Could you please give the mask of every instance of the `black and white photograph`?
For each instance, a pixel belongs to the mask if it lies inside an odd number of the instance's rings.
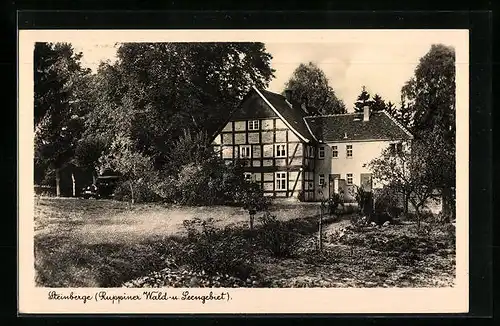
[[[102,289],[100,293],[88,292],[90,301],[118,294],[113,310],[137,300],[144,306],[161,301],[203,300],[185,309],[231,311],[233,300],[255,312],[264,306],[263,293],[293,297],[296,290],[302,296],[318,292],[319,311],[350,311],[345,304],[359,305],[351,309],[376,309],[381,296],[391,302],[401,301],[405,290],[411,298],[422,301],[412,308],[426,310],[426,303],[438,300],[449,312],[467,308],[468,149],[458,144],[468,144],[468,33],[462,30],[372,30],[150,31],[20,31],[20,42],[20,100],[20,148],[20,187],[26,193],[20,217],[20,239],[26,243],[19,260],[26,275],[24,288],[36,291],[48,303],[67,300],[85,310],[85,289]],[[357,299],[376,294],[364,308]],[[298,302],[277,310],[298,309],[305,303]],[[242,299],[246,292],[256,299]]]

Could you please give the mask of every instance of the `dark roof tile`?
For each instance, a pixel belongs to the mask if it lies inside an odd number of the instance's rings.
[[[263,90],[258,90],[267,101],[271,104],[293,129],[303,137],[309,141],[312,141],[314,138],[309,131],[309,130],[303,118],[307,116],[307,113],[301,109],[300,104],[296,103],[289,103],[293,105],[289,105],[284,96],[271,92]]]
[[[316,139],[327,142],[342,141],[378,140],[397,139],[405,140],[413,138],[405,129],[385,112],[372,112],[368,121],[363,121],[363,114],[345,114],[322,116],[306,117],[305,120]]]

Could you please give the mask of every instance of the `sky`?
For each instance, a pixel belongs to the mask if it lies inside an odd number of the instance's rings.
[[[412,77],[420,58],[427,53],[434,42],[430,39],[428,43],[421,40],[419,42],[402,44],[395,42],[391,43],[363,42],[325,42],[301,43],[265,42],[267,51],[273,56],[271,65],[275,70],[275,77],[269,85],[269,90],[280,93],[284,88],[285,84],[299,64],[311,62],[316,63],[325,73],[331,86],[339,98],[343,100],[348,110],[352,112],[354,103],[364,85],[371,95],[378,93],[384,100],[399,104],[401,87]],[[107,60],[115,61],[116,43],[91,43],[87,42],[80,44],[76,41],[71,41],[76,50],[83,53],[82,64],[95,71],[100,61]]]

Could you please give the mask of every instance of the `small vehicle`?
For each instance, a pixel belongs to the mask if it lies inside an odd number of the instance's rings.
[[[82,197],[85,199],[93,198],[98,199],[99,197],[99,195],[97,187],[95,184],[92,184],[82,189]]]
[[[94,184],[88,186],[82,189],[82,197],[86,199],[92,198],[96,199],[105,198],[112,198],[115,189],[120,176],[99,176]]]

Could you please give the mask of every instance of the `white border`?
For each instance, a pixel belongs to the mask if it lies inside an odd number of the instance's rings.
[[[19,75],[19,97],[18,134],[19,140],[18,187],[19,285],[19,312],[25,313],[244,313],[459,313],[468,311],[468,136],[469,112],[468,108],[469,58],[468,30],[248,30],[67,30],[20,30],[19,35],[18,71]],[[87,303],[47,300],[48,289],[34,287],[33,248],[33,209],[34,205],[33,182],[33,52],[35,41],[70,41],[75,39],[92,43],[136,41],[175,41],[179,42],[206,41],[258,41],[268,43],[303,43],[354,42],[397,44],[425,42],[452,44],[456,50],[456,69],[457,151],[456,162],[457,180],[457,253],[456,262],[457,271],[456,286],[452,288],[423,288],[403,289],[399,288],[347,289],[338,288],[330,289],[317,288],[307,289],[227,289],[233,300],[226,302],[209,302],[205,303],[182,301],[173,302],[151,301],[113,303],[92,301]],[[109,294],[142,293],[143,289],[105,289]],[[91,294],[101,289],[62,289],[59,291]],[[206,293],[206,289],[188,289],[194,293]],[[183,289],[175,289],[175,293],[181,293]]]

